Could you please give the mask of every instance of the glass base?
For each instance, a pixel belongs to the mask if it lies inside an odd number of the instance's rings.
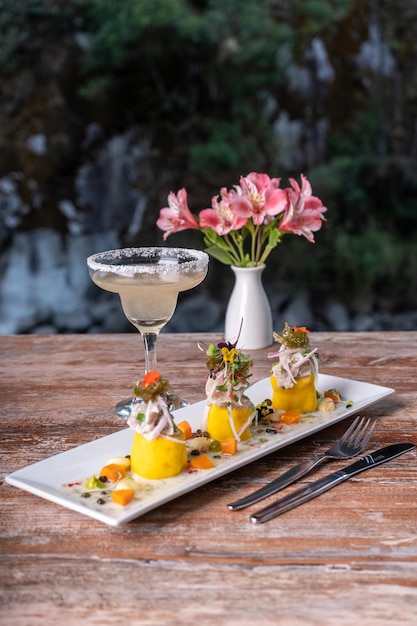
[[[135,397],[131,398],[117,403],[115,409],[116,415],[126,422],[135,404],[139,402],[141,398]],[[189,406],[190,403],[182,398],[178,394],[172,393],[168,394],[169,410],[172,411]]]
[[[133,397],[133,398],[121,401],[116,404],[115,409],[117,416],[125,421],[127,421],[128,418],[134,405],[138,402],[137,398]]]

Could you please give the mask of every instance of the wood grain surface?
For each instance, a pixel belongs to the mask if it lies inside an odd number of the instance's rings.
[[[0,514],[0,625],[33,626],[54,624],[143,625],[211,624],[240,625],[372,625],[417,624],[417,455],[415,450],[364,474],[360,474],[331,491],[261,526],[249,523],[249,510],[230,512],[225,505],[269,481],[296,462],[322,452],[342,434],[350,418],[272,454],[169,503],[116,529],[6,484],[3,477],[17,469],[114,432],[125,426],[114,414],[115,402],[130,396],[134,380],[142,375],[144,365],[142,344],[138,334],[0,336],[1,509]],[[395,393],[362,412],[378,420],[369,449],[403,441],[417,443],[417,332],[389,332],[385,333],[312,333],[311,345],[320,349],[320,372],[395,388]],[[220,341],[217,335],[161,334],[159,344],[159,367],[177,389],[192,402],[203,399],[206,376],[205,355],[198,349],[198,342]],[[252,383],[269,375],[268,349],[252,351],[254,363]],[[304,485],[336,468],[338,462],[322,466],[300,481]]]

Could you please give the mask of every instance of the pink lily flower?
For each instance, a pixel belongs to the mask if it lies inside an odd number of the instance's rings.
[[[159,228],[164,231],[163,239],[166,240],[169,235],[178,232],[189,229],[198,229],[200,228],[197,220],[188,207],[187,193],[184,187],[177,192],[177,194],[171,191],[168,197],[168,201],[169,207],[166,207],[160,210],[160,215],[156,223]]]
[[[322,214],[328,210],[323,205],[320,199],[312,195],[312,189],[310,183],[304,175],[301,175],[302,185],[300,190],[298,183],[294,179],[290,179],[291,187],[286,189],[288,204],[283,217],[278,226],[279,230],[293,233],[297,235],[303,235],[310,242],[314,243],[314,237],[313,233],[319,231],[325,218]]]
[[[247,223],[247,218],[237,215],[231,208],[231,195],[224,186],[220,191],[220,201],[218,196],[212,197],[212,208],[208,208],[201,211],[199,215],[200,223],[200,228],[211,228],[220,236],[226,235],[233,231],[241,229]]]
[[[218,195],[212,197],[211,207],[201,211],[199,215],[193,215],[188,207],[187,192],[183,187],[176,194],[171,192],[168,197],[169,206],[161,209],[156,225],[164,232],[164,241],[171,234],[184,230],[193,229],[201,231],[209,254],[221,262],[242,267],[255,267],[263,264],[271,252],[282,240],[285,233],[291,233],[304,236],[309,242],[314,242],[314,233],[320,229],[327,209],[318,197],[313,196],[311,185],[305,176],[301,174],[301,187],[295,179],[290,179],[290,187],[280,188],[280,178],[271,178],[265,173],[252,172],[240,179],[239,184],[229,189],[222,187]]]
[[[231,197],[230,208],[236,214],[246,218],[252,218],[254,225],[261,225],[285,210],[287,203],[287,196],[285,190],[279,188],[280,179],[275,178],[271,179],[267,174],[263,174],[252,172],[249,175],[240,179],[240,185],[235,187],[235,190],[231,192]]]

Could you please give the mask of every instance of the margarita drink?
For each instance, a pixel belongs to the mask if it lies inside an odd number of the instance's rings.
[[[131,323],[140,330],[155,332],[161,329],[171,318],[176,308],[178,293],[196,287],[204,278],[207,271],[195,270],[184,271],[173,269],[170,263],[165,270],[155,273],[151,272],[137,273],[130,275],[125,275],[112,271],[91,271],[91,278],[102,289],[119,294],[124,312]]]
[[[139,331],[143,338],[145,351],[145,372],[157,370],[156,347],[159,332],[171,318],[175,310],[179,292],[189,290],[203,281],[208,271],[208,255],[201,251],[182,248],[151,247],[117,249],[95,254],[87,258],[87,263],[90,276],[94,283],[104,290],[119,294],[124,312],[127,318]],[[125,419],[129,416],[133,405],[138,400],[134,399],[118,403],[116,410],[117,414]],[[170,393],[173,404],[180,406],[184,404],[180,397]]]

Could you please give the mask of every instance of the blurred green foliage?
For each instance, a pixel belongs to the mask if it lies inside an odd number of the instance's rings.
[[[277,49],[292,38],[291,28],[274,18],[273,1],[249,2],[212,0],[207,2],[176,0],[125,0],[115,14],[114,3],[91,0],[78,0],[85,11],[85,26],[90,34],[90,45],[86,61],[87,75],[93,78],[85,84],[83,93],[92,97],[108,97],[114,102],[120,89],[124,90],[130,109],[149,125],[156,125],[155,133],[181,143],[184,147],[186,166],[200,177],[215,178],[219,170],[240,171],[251,166],[255,159],[265,162],[264,152],[272,159],[276,148],[273,141],[266,141],[269,126],[267,116],[260,114],[265,108],[270,87],[281,85],[285,74],[277,55]]]
[[[58,40],[63,34],[73,32],[74,26],[74,19],[77,13],[75,3],[65,0],[0,0],[0,65],[2,78],[22,69],[27,65],[29,58],[34,63],[33,52],[40,49],[41,45],[46,46],[48,39]]]

